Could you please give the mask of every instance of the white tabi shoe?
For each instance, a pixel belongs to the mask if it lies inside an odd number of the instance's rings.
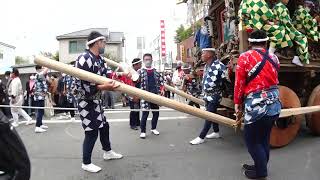
[[[221,137],[219,133],[216,133],[214,132],[206,136],[206,138],[211,139],[217,139]]]
[[[13,122],[11,125],[16,128],[17,127],[19,126],[19,123],[17,122]]]
[[[123,155],[117,153],[112,150],[106,152],[104,152],[103,157],[104,160],[108,160],[119,159],[123,158]]]
[[[40,128],[44,129],[48,129],[48,126],[44,125],[41,125]]]
[[[190,141],[190,144],[194,145],[198,145],[204,143],[205,142],[204,139],[202,139],[199,137],[195,138],[194,140]]]
[[[298,56],[294,56],[293,61],[292,59],[292,63],[298,66],[303,66],[303,65],[300,60]]]
[[[86,164],[88,165],[82,164],[82,169],[89,172],[93,173],[97,173],[97,172],[101,171],[101,168],[91,163],[92,164]]]
[[[31,120],[27,120],[26,125],[31,125],[35,123],[32,121],[32,120],[31,118]]]
[[[159,135],[161,133],[155,129],[151,130],[151,132],[155,135]]]
[[[76,120],[73,116],[71,119],[71,122],[76,122]]]
[[[276,49],[273,47],[269,47],[269,54],[273,55],[275,53]]]
[[[145,139],[146,137],[146,133],[141,133],[140,136],[140,138]]]
[[[35,133],[41,133],[46,132],[46,130],[41,128],[42,127],[36,127],[35,129]]]

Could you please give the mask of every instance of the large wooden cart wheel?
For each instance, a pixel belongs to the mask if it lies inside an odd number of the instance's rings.
[[[308,114],[307,115],[307,127],[316,135],[320,135],[320,112],[314,112],[316,113]],[[309,98],[308,102],[308,106],[311,106],[320,105],[320,85],[318,85],[312,92]]]
[[[282,147],[290,143],[296,136],[300,128],[303,115],[297,115],[299,116],[295,116],[284,118],[279,118],[275,123],[272,129],[271,135],[270,138],[270,145],[273,147]],[[289,108],[294,108],[301,107],[301,104],[299,99],[295,92],[289,88],[284,86],[279,86],[280,96],[280,100],[282,104],[282,109]]]

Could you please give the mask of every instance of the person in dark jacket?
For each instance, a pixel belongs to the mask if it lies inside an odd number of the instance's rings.
[[[7,96],[5,92],[5,88],[2,82],[0,80],[0,104],[4,104],[5,102],[5,98],[6,100]]]
[[[59,95],[58,102],[58,107],[64,108],[65,106],[66,108],[66,93],[65,82],[64,82],[66,74],[63,73],[61,77],[59,78],[58,82],[57,91]],[[58,112],[66,114],[66,112],[67,111],[61,110]]]
[[[10,76],[11,72],[10,71],[6,71],[5,73],[5,77],[2,82],[2,83],[4,87],[4,91],[6,95],[5,100],[3,104],[4,105],[9,105],[9,101],[10,103],[8,93],[8,88],[10,84],[11,80]],[[5,107],[4,109],[3,107],[3,112],[8,118],[12,118],[11,111],[9,107]]]
[[[35,81],[35,77],[32,73],[32,75],[30,75],[29,79],[26,83],[26,98],[25,105],[33,107],[34,105],[34,93]],[[35,113],[34,109],[27,109],[28,114],[31,115],[34,111]]]
[[[23,143],[18,134],[2,111],[4,109],[0,109],[0,148],[0,163],[0,170],[4,173],[0,175],[0,179],[13,180],[30,180],[31,168],[30,161],[25,147]]]
[[[130,125],[131,129],[136,130],[138,130],[138,126],[140,126],[140,112],[138,111],[131,111],[130,114]],[[139,97],[135,96],[131,97],[129,97],[129,101],[130,109],[135,110],[140,109],[140,101]],[[132,68],[136,71],[138,71],[142,66],[142,60],[139,58],[134,58],[132,62]],[[130,79],[130,83],[128,83],[128,84],[137,88],[140,88],[140,80],[134,81]]]
[[[95,84],[84,80],[77,79],[76,85],[78,94],[78,110],[84,131],[83,154],[82,169],[89,172],[96,173],[102,170],[91,162],[92,152],[99,133],[100,135],[100,141],[104,152],[103,156],[103,160],[120,159],[124,156],[112,150],[109,134],[109,124],[104,114],[104,110],[102,106],[102,101],[101,94],[103,90],[113,91],[118,87],[113,79],[102,85]],[[75,67],[101,76],[112,77],[114,73],[112,71],[109,67],[106,67],[102,56],[100,55],[105,53],[104,52],[106,44],[106,38],[100,33],[96,31],[92,31],[88,37],[87,45],[89,48],[77,58]]]
[[[163,78],[162,76],[152,65],[153,62],[152,55],[148,53],[147,53],[143,55],[143,60],[144,66],[139,71],[140,77],[139,82],[140,80],[140,89],[156,94],[163,96],[164,96],[164,87]],[[140,126],[141,130],[140,138],[145,140],[146,136],[146,125],[149,114],[148,110],[153,109],[152,113],[153,115],[151,123],[151,133],[155,135],[159,135],[161,133],[156,129],[157,127],[159,116],[159,105],[150,102],[144,101],[146,100],[141,99],[140,104],[142,109],[143,109]]]

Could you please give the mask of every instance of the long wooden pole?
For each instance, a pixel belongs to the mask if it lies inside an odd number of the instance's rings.
[[[204,106],[205,105],[205,101],[201,99],[195,97],[182,91],[175,88],[167,84],[165,84],[165,88],[170,91],[180,96],[192,101],[196,103]],[[227,98],[222,98],[222,102],[221,100],[220,105],[227,107],[231,109],[234,109],[234,105],[233,101]]]
[[[167,84],[164,84],[165,88],[170,91],[180,96],[192,101],[196,103],[204,106],[205,104],[204,100],[197,98],[182,91],[178,90],[171,86]],[[109,59],[105,58],[104,59],[108,65],[116,67],[119,67],[123,72],[124,70],[124,69],[121,64]],[[233,103],[229,101],[224,98],[220,104],[227,107],[232,108],[234,108],[234,104]]]
[[[139,76],[139,75],[133,68],[126,64],[124,64],[128,66],[127,67],[123,67],[123,65],[114,61],[111,60],[107,58],[104,58],[104,59],[108,66],[109,65],[115,67],[117,67],[124,72],[130,72],[132,77],[131,77],[133,81],[134,81],[138,80]]]
[[[104,58],[104,59],[108,66],[109,65],[115,67],[119,67],[122,71],[126,71],[125,70],[121,65],[121,64],[107,58]]]
[[[166,89],[176,94],[181,96],[194,102],[201,105],[205,105],[205,101],[201,99],[199,99],[182,91],[178,90],[173,87],[166,84],[164,85]]]
[[[320,111],[320,106],[310,106],[308,107],[293,108],[287,109],[282,109],[280,114],[280,118],[290,117],[290,116],[306,114]],[[165,88],[170,91],[174,93],[192,101],[198,104],[203,105],[205,104],[204,100],[197,98],[182,91],[178,90],[173,87],[166,84],[165,83]],[[223,98],[220,104],[226,107],[230,108],[234,108],[234,104],[229,100],[225,98]],[[120,64],[109,59],[105,59],[107,63],[108,64],[112,66],[120,67],[121,69],[121,65]]]
[[[196,103],[204,106],[205,104],[204,100],[197,98],[184,92],[180,90],[178,90],[171,86],[167,84],[164,85],[166,89],[180,96],[192,101]],[[125,71],[121,64],[109,59],[105,58],[104,59],[108,66],[109,65],[114,67],[118,67],[123,71]],[[234,105],[232,101],[226,98],[222,98],[222,101],[219,103],[222,105],[229,108],[233,109],[234,107]],[[132,72],[131,70],[130,72]]]
[[[132,96],[137,96],[147,101],[174,109],[178,111],[182,112],[204,119],[231,127],[234,127],[235,121],[232,119],[200,109],[181,103],[175,101],[155,94],[148,92],[142,90],[125,84],[124,83],[116,82],[119,86],[114,90],[126,93]],[[43,56],[37,56],[35,59],[35,63],[39,65],[65,73],[83,80],[98,84],[103,84],[112,80],[90,72],[79,69],[57,61],[52,60]]]

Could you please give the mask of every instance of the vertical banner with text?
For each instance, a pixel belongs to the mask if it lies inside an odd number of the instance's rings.
[[[165,24],[164,20],[160,20],[160,30],[161,34],[160,38],[161,42],[161,49],[160,47],[161,51],[161,56],[162,60],[165,60],[166,58],[166,47],[165,32]]]

